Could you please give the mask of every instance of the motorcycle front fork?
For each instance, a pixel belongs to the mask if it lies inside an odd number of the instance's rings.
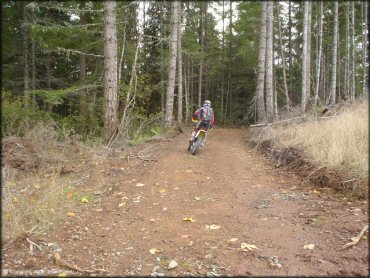
[[[194,139],[197,132],[198,131],[193,131],[191,135],[191,137],[190,141],[192,142]],[[207,133],[206,133],[202,143],[202,146],[205,144],[207,136]]]

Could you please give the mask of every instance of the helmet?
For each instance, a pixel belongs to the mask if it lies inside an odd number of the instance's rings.
[[[203,106],[207,106],[211,107],[211,101],[209,100],[205,100]]]

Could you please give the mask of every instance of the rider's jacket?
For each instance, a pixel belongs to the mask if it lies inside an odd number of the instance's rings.
[[[192,120],[194,123],[198,123],[198,121],[202,121],[204,119],[204,115],[206,112],[205,113],[205,108],[203,106],[198,109],[197,109],[192,118]],[[210,123],[213,128],[215,124],[214,117],[214,113],[212,109],[211,112],[211,121]]]

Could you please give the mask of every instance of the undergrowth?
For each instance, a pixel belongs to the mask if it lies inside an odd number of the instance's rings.
[[[87,197],[90,203],[95,200],[91,190],[102,190],[107,186],[102,171],[109,157],[115,150],[106,148],[101,137],[89,136],[77,132],[73,127],[80,125],[81,129],[88,122],[80,123],[78,117],[62,118],[56,121],[46,112],[31,107],[27,110],[23,109],[21,103],[16,100],[12,100],[3,106],[2,139],[2,153],[3,157],[2,172],[2,199],[3,225],[2,242],[4,243],[23,235],[30,230],[34,233],[41,233],[47,230],[50,226],[71,216],[68,212],[78,211],[80,205],[86,205],[81,202],[82,197]],[[120,148],[127,145],[136,145],[154,136],[167,131],[158,124],[160,114],[150,118],[138,117],[131,129],[127,131],[127,136],[122,138],[116,147]]]

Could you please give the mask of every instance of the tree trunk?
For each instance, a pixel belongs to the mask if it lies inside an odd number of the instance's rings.
[[[282,40],[281,26],[280,17],[280,10],[279,6],[280,6],[279,2],[277,2],[277,11],[278,25],[279,39],[281,54],[282,63],[283,69],[284,93],[286,97],[286,104],[288,109],[290,105],[288,90],[286,74],[286,69],[285,58]]]
[[[349,97],[349,60],[350,44],[349,37],[350,39],[349,28],[349,2],[347,2],[345,3],[346,9],[346,15],[345,19],[346,25],[346,35],[345,39],[346,43],[345,50],[345,61],[344,80],[344,98],[346,101]]]
[[[188,79],[190,74],[189,73],[189,63],[186,63],[185,61],[184,68],[184,82],[185,100],[185,123],[188,123],[189,115],[189,81]]]
[[[194,78],[194,68],[193,61],[191,61],[191,69],[190,86],[190,110],[194,109],[193,108],[194,100],[195,85],[193,84],[195,83]]]
[[[84,82],[86,79],[87,74],[86,73],[87,69],[86,68],[86,63],[87,57],[84,53],[80,53],[80,65],[79,80],[80,84]],[[86,115],[86,90],[81,90],[82,94],[80,96],[79,103],[79,107],[80,115]],[[81,12],[80,17],[80,23],[81,25],[85,25],[87,23],[86,16],[85,14]],[[81,5],[81,9],[83,9],[86,7],[86,3],[82,2]]]
[[[337,102],[340,100],[341,96],[341,67],[340,46],[340,39],[339,22],[339,17],[338,19],[338,26],[337,43],[337,91],[337,97],[336,95]],[[337,5],[339,6],[339,4]],[[339,7],[338,8],[339,11]]]
[[[368,25],[367,18],[367,8],[368,2],[363,0],[362,5],[362,10],[363,8],[362,17],[362,22],[363,20],[362,28],[362,49],[363,53],[362,58],[363,75],[362,92],[362,96],[368,95],[367,80],[367,23]]]
[[[332,74],[331,81],[330,100],[330,104],[335,104],[336,102],[336,91],[337,79],[336,81],[337,73],[337,60],[338,40],[338,1],[334,1],[334,24],[333,41],[333,45],[332,54],[333,52],[332,61]]]
[[[259,45],[258,67],[257,78],[256,101],[256,105],[257,123],[261,123],[266,120],[266,116],[264,96],[265,69],[266,63],[265,65],[266,53],[266,14],[267,2],[264,1],[260,4],[262,5],[261,22],[260,40]]]
[[[36,87],[36,70],[35,53],[35,43],[34,39],[31,40],[32,46],[32,54],[31,58],[32,68],[32,78],[31,87],[34,91]]]
[[[104,138],[106,143],[109,143],[110,139],[114,136],[118,126],[118,118],[117,111],[118,105],[117,96],[118,92],[117,75],[117,47],[116,24],[116,1],[104,1],[104,67],[105,71],[104,78],[105,109],[104,128]]]
[[[276,71],[276,67],[273,63],[273,90],[274,106],[274,118],[276,119],[278,116],[278,111],[277,90],[276,91],[277,83]]]
[[[28,44],[28,25],[27,27],[28,21],[28,14],[27,9],[26,7],[27,3],[26,1],[22,3],[23,13],[23,25],[22,30],[23,50],[23,69],[24,89],[24,103],[26,111],[28,109],[29,95],[29,72],[28,51],[29,53]]]
[[[323,54],[322,61],[322,82],[321,89],[319,91],[319,98],[321,98],[322,102],[325,103],[326,97],[326,82],[327,62],[326,56],[323,50],[322,56]],[[320,93],[321,91],[321,95],[320,97]]]
[[[198,107],[202,106],[201,105],[202,84],[203,70],[203,61],[204,41],[204,4],[205,3],[201,2],[200,19],[200,38],[201,49],[200,56],[199,73],[198,92]]]
[[[34,39],[31,40],[32,44],[32,54],[31,58],[32,68],[32,77],[31,86],[32,90],[35,90],[36,88],[36,69],[35,52],[35,43]],[[34,93],[32,95],[32,102],[35,107],[36,105],[36,97]]]
[[[273,75],[273,13],[274,1],[267,1],[266,30],[266,35],[267,39],[266,46],[266,117],[269,122],[273,122],[274,118],[274,98]]]
[[[122,68],[124,55],[125,51],[126,37],[126,21],[124,25],[123,36],[122,46],[121,53],[118,68],[118,84],[121,85],[122,75]]]
[[[356,83],[356,54],[355,35],[355,2],[353,2],[351,3],[352,7],[352,80],[351,99],[354,100],[356,95],[355,93]]]
[[[178,28],[178,21],[179,15],[178,17],[179,7],[179,1],[171,1],[172,17],[171,23],[172,27],[170,45],[170,56],[169,65],[168,78],[166,98],[165,113],[165,124],[168,128],[172,125],[173,121],[173,117],[174,95],[175,86],[176,70],[177,48],[177,42],[178,36],[177,38]]]
[[[181,21],[182,23],[181,16],[181,3],[180,1],[178,15],[179,16],[178,31],[178,43],[177,48],[178,54],[178,113],[177,122],[179,126],[181,126],[183,121],[182,113],[183,111],[183,86],[182,63],[182,52],[181,54],[182,49],[181,42],[182,44],[181,35]]]
[[[312,2],[308,1],[309,6],[308,15],[307,35],[307,72],[306,79],[307,77],[306,86],[307,89],[306,94],[306,101],[307,101],[306,105],[307,105],[311,95],[311,35],[312,31],[311,33],[312,9]]]
[[[232,71],[231,63],[232,57],[231,53],[232,43],[232,27],[233,29],[232,22],[232,1],[230,1],[230,9],[229,28],[229,51],[228,74],[228,89],[227,93],[228,97],[227,98],[228,106],[230,121],[232,121],[232,100],[231,81],[231,69]],[[226,113],[225,111],[225,115],[226,117]]]
[[[287,94],[291,96],[293,89],[293,76],[292,67],[293,69],[292,62],[292,36],[291,31],[292,27],[291,10],[291,6],[292,4],[290,0],[289,1],[289,18],[288,22],[289,38],[289,94]]]
[[[307,68],[308,56],[307,58],[308,42],[308,26],[309,6],[309,2],[307,1],[305,2],[304,3],[304,11],[303,32],[303,41],[302,62],[302,85],[301,104],[301,108],[304,115],[306,111],[307,101],[307,74],[308,76]]]
[[[316,62],[316,84],[314,102],[314,106],[312,107],[316,108],[317,106],[318,98],[319,94],[318,94],[320,86],[321,67],[322,55],[322,49],[323,29],[323,1],[320,1],[320,7],[319,24],[318,22],[319,27],[318,36],[319,38],[317,59]]]
[[[222,0],[222,50],[221,69],[221,104],[220,115],[223,125],[224,123],[224,113],[223,115],[224,109],[224,60],[225,54],[224,56],[225,40],[225,2],[226,1]]]

